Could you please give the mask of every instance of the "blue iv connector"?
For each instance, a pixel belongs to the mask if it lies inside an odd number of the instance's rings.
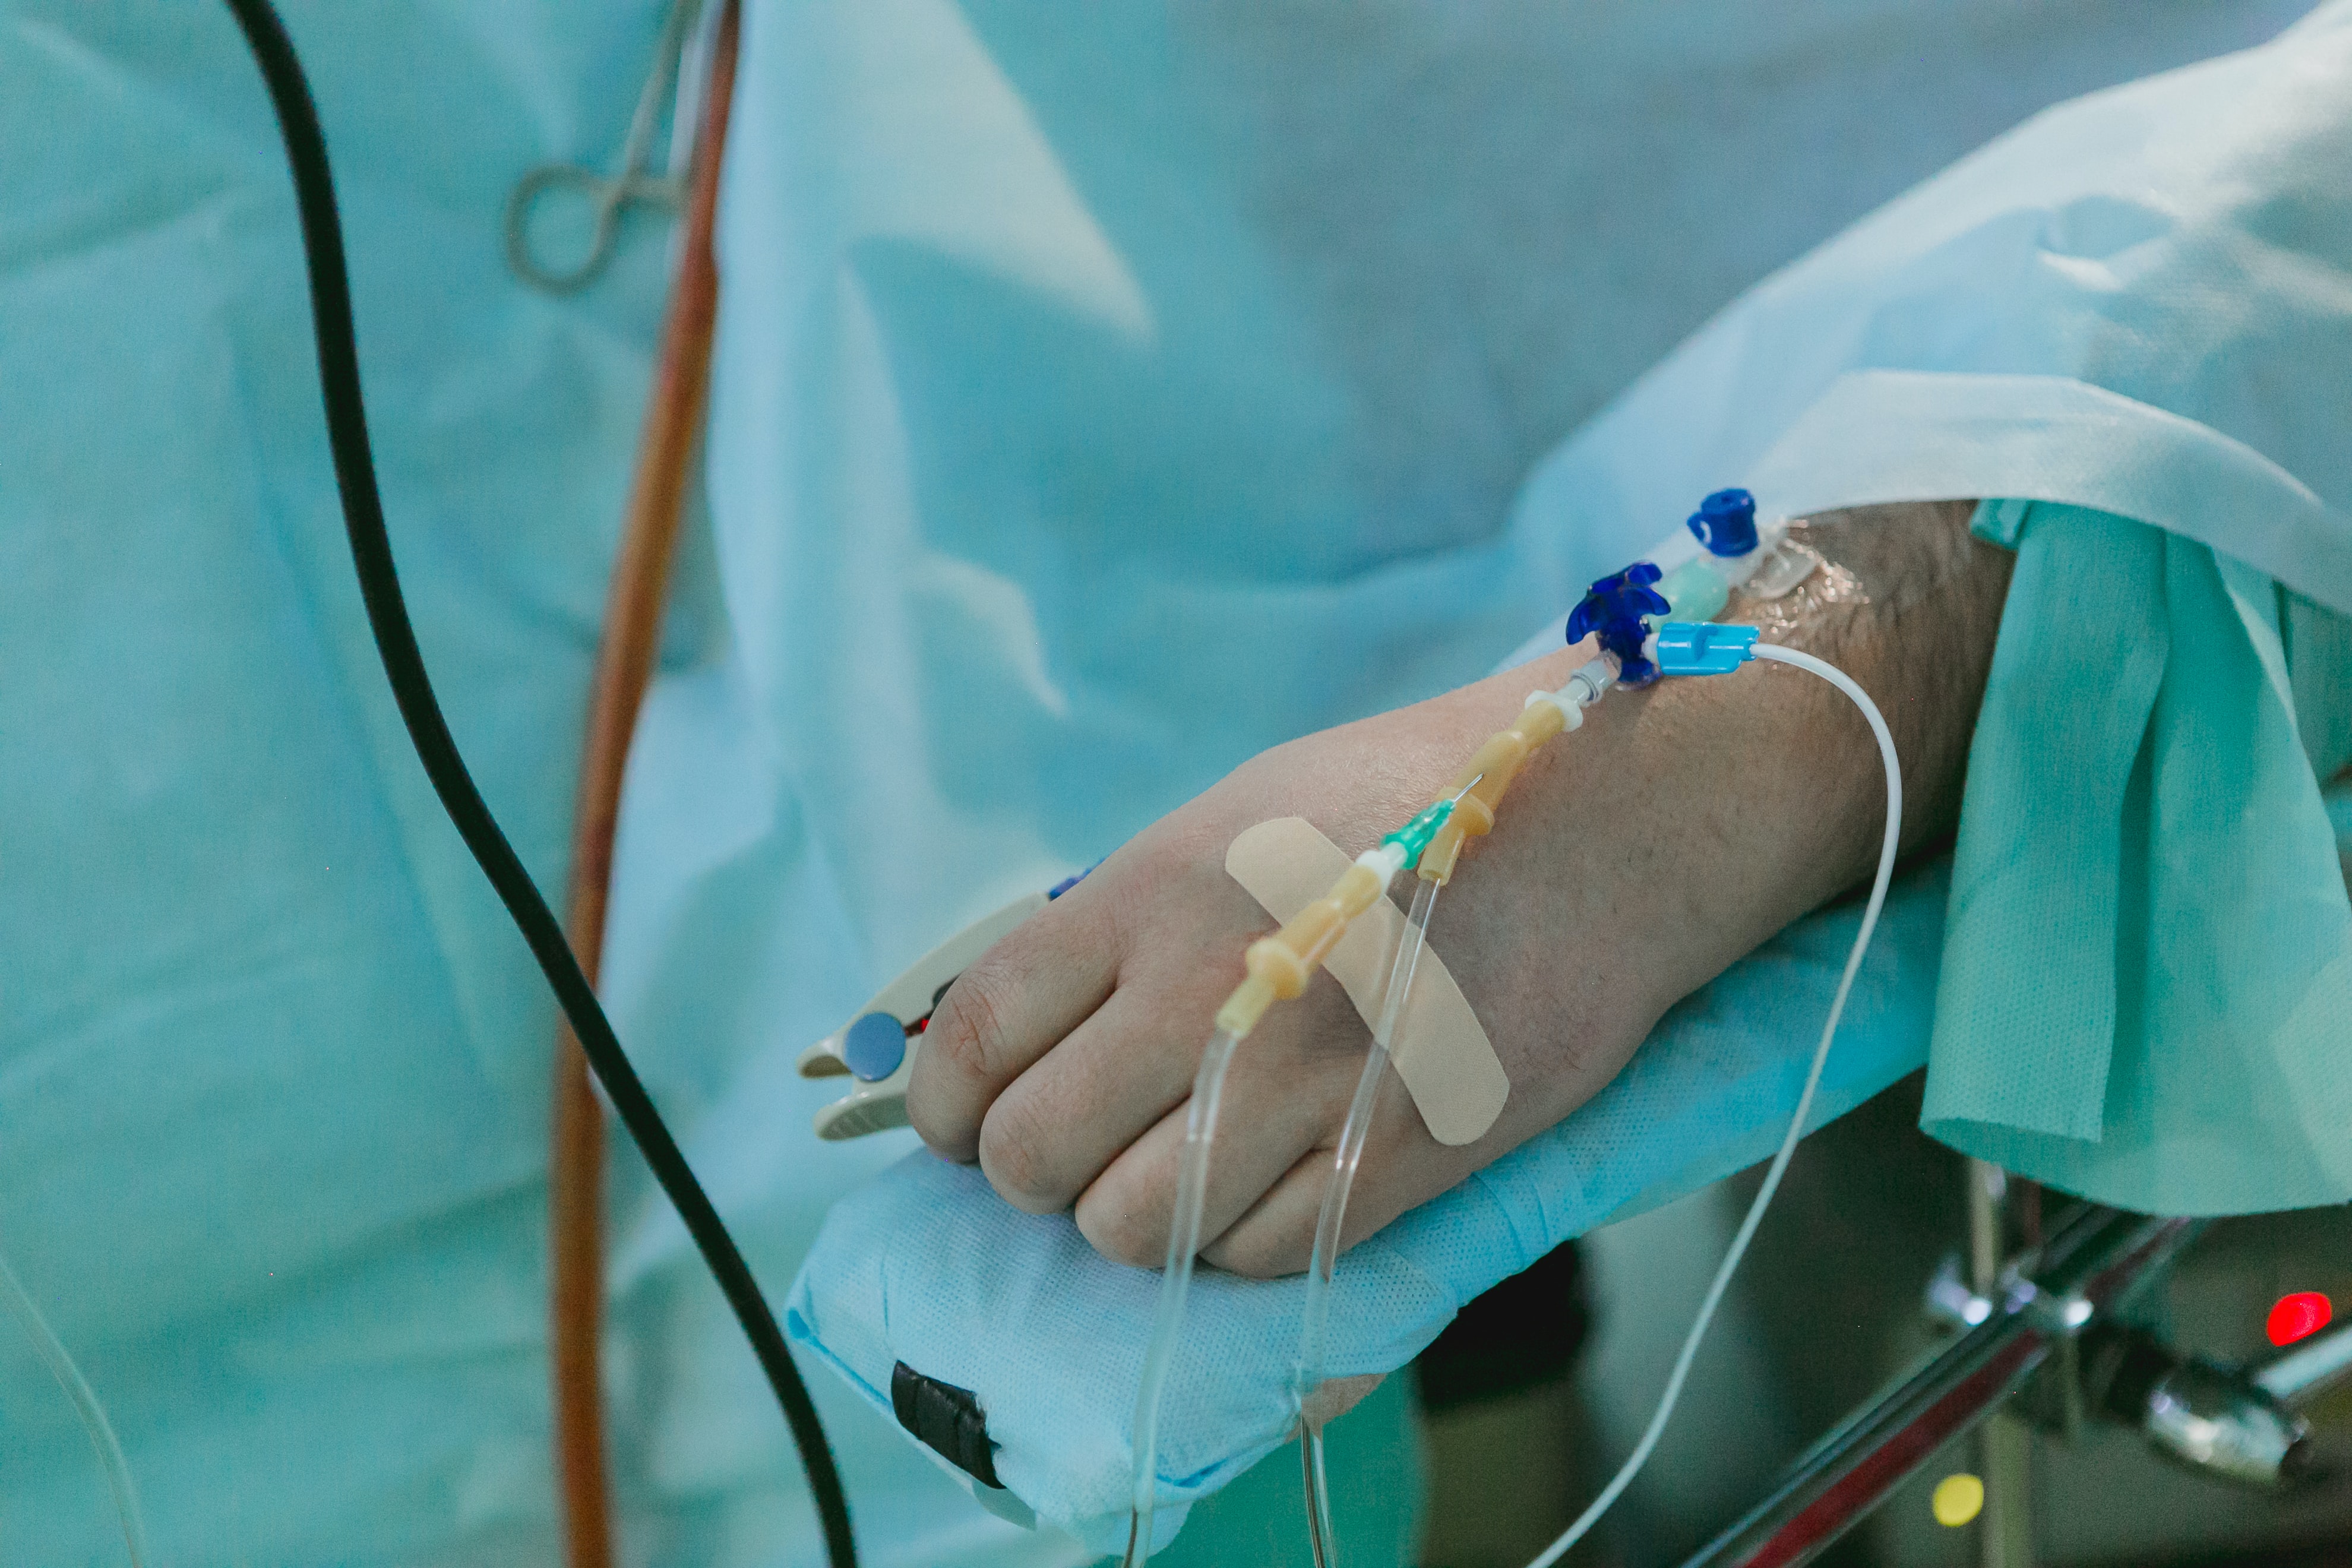
[[[1716,675],[1730,672],[1754,658],[1759,628],[1750,626],[1670,621],[1657,629],[1654,649],[1659,674],[1671,677]]]

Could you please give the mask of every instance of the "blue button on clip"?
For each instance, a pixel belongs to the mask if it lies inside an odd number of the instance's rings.
[[[906,1058],[906,1026],[889,1014],[876,1012],[863,1015],[849,1026],[843,1037],[840,1058],[857,1079],[870,1084],[888,1078],[896,1072]]]

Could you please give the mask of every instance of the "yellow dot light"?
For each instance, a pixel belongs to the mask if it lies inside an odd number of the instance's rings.
[[[1957,1528],[1969,1523],[1979,1515],[1984,1503],[1985,1489],[1981,1479],[1973,1474],[1960,1473],[1945,1477],[1934,1489],[1931,1505],[1935,1519],[1944,1526]]]

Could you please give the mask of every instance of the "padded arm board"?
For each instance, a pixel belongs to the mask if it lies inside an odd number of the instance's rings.
[[[1084,1241],[1068,1215],[1024,1215],[998,1199],[979,1173],[918,1151],[833,1209],[788,1300],[787,1331],[889,1419],[891,1378],[898,1363],[973,1394],[985,1418],[998,1478],[1038,1516],[1108,1552],[1125,1539],[1130,1415],[1159,1275],[1107,1262]],[[1783,1132],[1860,915],[1856,901],[1802,921],[1669,1012],[1619,1079],[1556,1127],[1350,1250],[1338,1268],[1328,1366],[1333,1377],[1394,1371],[1434,1338],[1461,1305],[1577,1234],[1693,1191],[1768,1155]],[[1293,1416],[1289,1384],[1299,1320],[1300,1280],[1250,1281],[1208,1267],[1198,1277],[1163,1415],[1160,1532],[1171,1537],[1191,1501],[1215,1490],[1287,1438]],[[1833,1119],[1926,1062],[1948,865],[1941,860],[1898,879],[1826,1068],[1811,1124]]]

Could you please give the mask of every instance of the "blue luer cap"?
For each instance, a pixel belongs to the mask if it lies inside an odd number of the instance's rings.
[[[1759,542],[1755,521],[1755,500],[1751,494],[1743,489],[1727,489],[1706,496],[1698,510],[1687,520],[1687,526],[1709,552],[1718,556],[1741,556],[1755,549]]]

